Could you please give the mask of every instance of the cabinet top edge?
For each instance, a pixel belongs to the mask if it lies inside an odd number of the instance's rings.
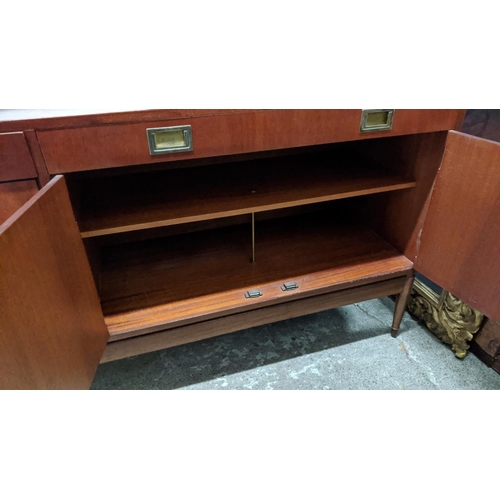
[[[107,109],[0,109],[0,133],[30,130],[45,130],[117,124],[135,123],[146,121],[170,120],[243,113],[256,113],[274,110],[270,109],[145,109],[139,110],[129,109],[109,108]],[[361,108],[357,110],[349,109],[344,110],[332,109],[330,111],[344,111],[348,112],[357,111],[361,112]],[[426,111],[443,111],[445,110],[430,109]]]
[[[0,109],[0,133],[35,129],[38,130],[92,126],[154,120],[188,118],[200,116],[209,116],[262,110],[228,109],[131,109],[108,108],[106,109]]]

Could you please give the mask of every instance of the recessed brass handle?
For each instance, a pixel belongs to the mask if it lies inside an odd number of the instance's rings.
[[[158,155],[180,152],[193,151],[193,145],[191,125],[185,125],[183,126],[178,126],[146,129],[150,154],[153,155]]]
[[[362,114],[361,118],[360,129],[361,132],[366,132],[386,130],[391,130],[392,128],[395,111],[394,109],[381,109],[377,110],[362,110]]]

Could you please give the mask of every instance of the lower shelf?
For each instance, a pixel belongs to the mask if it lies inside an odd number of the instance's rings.
[[[414,264],[365,226],[337,223],[331,213],[267,221],[257,225],[256,236],[256,263],[250,263],[251,249],[250,225],[238,226],[104,248],[101,273],[101,295],[102,305],[112,342],[139,335],[182,326],[242,312],[381,281],[409,274]],[[262,292],[262,296],[254,299],[245,299],[245,291],[255,288]],[[285,281],[295,281],[299,288],[284,292],[281,287]]]

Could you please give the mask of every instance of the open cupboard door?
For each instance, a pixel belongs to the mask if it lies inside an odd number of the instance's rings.
[[[97,292],[70,202],[64,178],[58,175],[0,227],[0,389],[84,389],[89,388],[108,339],[108,335]]]
[[[419,272],[465,302],[495,321],[500,321],[500,144],[452,131],[448,134],[443,161],[437,176],[423,228],[415,268]]]

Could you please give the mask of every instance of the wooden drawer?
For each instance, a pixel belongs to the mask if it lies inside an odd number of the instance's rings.
[[[114,167],[155,163],[266,151],[379,137],[412,134],[453,129],[459,115],[458,110],[396,110],[392,130],[360,133],[361,110],[257,110],[211,116],[199,116],[194,118],[139,122],[126,124],[91,126],[77,128],[39,131],[38,136],[49,173],[53,174],[110,168]],[[149,151],[146,128],[191,125],[193,144],[193,151],[151,156]]]
[[[8,133],[0,134],[0,182],[36,178],[37,174],[31,154],[23,132]]]

